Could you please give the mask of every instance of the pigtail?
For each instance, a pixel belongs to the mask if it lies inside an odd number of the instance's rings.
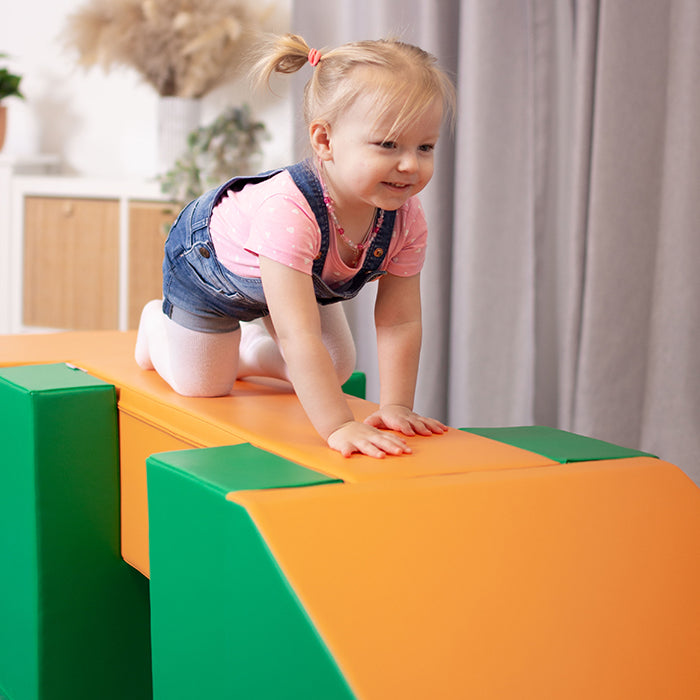
[[[375,117],[380,118],[384,112],[399,106],[390,135],[395,135],[420,116],[436,98],[442,101],[445,116],[451,121],[456,105],[456,95],[452,82],[433,56],[420,48],[396,39],[383,39],[352,42],[324,52],[312,49],[301,36],[289,33],[284,35],[269,35],[260,41],[250,73],[256,88],[265,83],[268,87],[273,73],[291,74],[300,70],[308,64],[313,69],[304,87],[303,114],[307,125],[318,119],[331,123],[347,110],[359,94],[369,94],[376,102]],[[371,70],[357,71],[358,67]]]
[[[257,86],[264,84],[269,85],[270,80],[273,73],[291,74],[300,70],[308,61],[310,48],[306,42],[301,36],[294,34],[272,35],[264,39],[257,52],[257,59],[251,69],[251,76]]]

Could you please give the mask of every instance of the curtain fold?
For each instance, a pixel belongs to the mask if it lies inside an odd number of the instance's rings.
[[[695,270],[700,257],[700,63],[700,4],[693,0],[570,0],[406,0],[342,0],[329,7],[295,0],[293,28],[319,47],[395,33],[428,49],[456,76],[460,108],[453,142],[445,138],[438,148],[436,177],[422,196],[430,227],[430,247],[423,278],[425,334],[416,407],[457,427],[543,423],[659,454],[700,482],[700,277]],[[378,396],[371,298],[363,296],[347,308],[358,343],[360,368],[368,373],[371,399]]]
[[[558,414],[560,426],[572,430],[574,425],[574,412],[581,332],[583,289],[585,276],[586,248],[590,194],[591,164],[597,47],[598,3],[576,3],[576,9],[572,16],[572,62],[569,69],[572,77],[571,111],[569,115],[571,147],[571,165],[568,181],[568,215],[561,229],[562,245],[561,269],[566,271],[569,283],[562,293],[562,345],[559,376],[561,395]],[[562,148],[566,152],[568,147],[564,144]]]
[[[700,258],[700,209],[697,194],[700,183],[700,140],[696,129],[700,119],[700,53],[696,40],[700,26],[700,6],[691,0],[668,3],[626,1],[600,4],[588,223],[579,353],[572,423],[576,430],[650,450],[679,465],[700,482],[700,357],[700,279],[693,269]]]
[[[460,65],[459,69],[459,130],[457,136],[456,198],[452,284],[451,351],[449,393],[449,418],[453,425],[482,426],[530,422],[533,393],[534,343],[534,223],[533,216],[534,168],[532,94],[533,86],[531,64],[534,57],[531,42],[532,17],[527,3],[506,3],[462,2]]]

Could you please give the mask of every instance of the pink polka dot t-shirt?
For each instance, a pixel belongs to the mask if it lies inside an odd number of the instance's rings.
[[[239,192],[229,191],[213,210],[209,229],[217,256],[221,263],[234,274],[245,277],[260,277],[258,256],[263,256],[310,275],[321,245],[321,232],[308,202],[286,170],[262,182],[247,185]],[[410,276],[419,273],[424,263],[427,237],[427,227],[423,211],[418,199],[414,197],[408,200],[397,212],[394,230],[388,252],[380,269],[399,276]],[[331,287],[341,284],[354,276],[362,264],[362,258],[356,267],[349,267],[342,260],[337,249],[336,236],[330,236],[329,249],[321,278]]]

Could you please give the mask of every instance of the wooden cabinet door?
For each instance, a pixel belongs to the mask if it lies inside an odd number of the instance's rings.
[[[174,221],[177,214],[177,207],[162,202],[130,201],[129,206],[129,248],[128,329],[137,329],[142,308],[149,300],[162,298],[162,265],[164,244],[170,227]]]
[[[118,287],[119,253],[119,203],[115,200],[42,197],[25,197],[25,207],[23,281],[23,325],[72,330],[116,329],[118,325],[119,292]]]

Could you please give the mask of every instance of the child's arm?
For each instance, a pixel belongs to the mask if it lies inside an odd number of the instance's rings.
[[[355,421],[342,389],[330,356],[322,340],[320,319],[311,276],[260,255],[260,267],[265,296],[280,346],[296,393],[312,424],[329,445],[346,456],[358,451],[373,457],[382,457],[386,454],[399,454],[410,451],[403,440],[398,436]]]
[[[387,274],[380,280],[375,307],[380,383],[380,408],[365,420],[368,424],[378,428],[386,428],[399,431],[407,435],[428,435],[445,432],[446,427],[437,420],[420,416],[412,411],[417,377],[422,331],[420,297],[420,276],[403,277]]]

